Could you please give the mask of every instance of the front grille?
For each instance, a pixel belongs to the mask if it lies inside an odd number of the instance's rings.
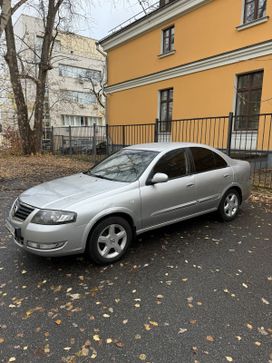
[[[19,220],[23,221],[32,213],[35,208],[32,207],[21,203],[22,202],[17,201],[14,206],[13,213],[13,217],[14,217]]]

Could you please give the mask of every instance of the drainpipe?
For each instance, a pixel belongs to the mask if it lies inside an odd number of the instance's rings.
[[[105,70],[105,84],[107,84],[108,78],[108,62],[107,53],[104,51],[103,50],[99,42],[96,42],[96,50],[104,57],[106,61]],[[108,116],[107,101],[107,97],[105,97],[105,116],[106,126],[108,123]]]

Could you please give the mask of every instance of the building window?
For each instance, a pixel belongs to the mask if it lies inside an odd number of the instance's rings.
[[[160,91],[160,126],[159,131],[162,132],[171,132],[172,111],[173,109],[173,89],[171,88],[172,89],[168,89]]]
[[[59,67],[59,75],[63,77],[68,77],[80,79],[87,81],[90,79],[99,81],[101,78],[101,71],[73,66],[60,64]]]
[[[82,105],[86,105],[95,104],[96,102],[96,98],[94,94],[89,92],[82,92],[67,90],[63,90],[62,93],[62,97],[64,101],[76,103]]]
[[[239,75],[237,81],[236,113],[236,117],[235,128],[236,131],[251,130],[258,130],[258,125],[261,101],[262,90],[263,76],[263,71],[259,71],[252,73]]]
[[[87,116],[67,115],[62,115],[63,125],[64,126],[91,126],[94,124],[101,126],[102,126],[102,118],[100,117]]]
[[[175,0],[160,0],[160,7],[162,7],[174,1]]]
[[[174,44],[175,28],[176,27],[172,26],[168,28],[163,30],[162,33],[162,54],[166,54],[174,50]]]
[[[266,6],[266,0],[245,0],[244,9],[244,23],[249,23],[253,21],[261,18],[265,16]]]
[[[41,55],[43,43],[43,37],[41,36],[36,36],[35,50],[36,54],[40,57]],[[60,41],[55,39],[54,41],[54,45],[53,50],[57,52],[60,52],[61,50],[61,43]]]

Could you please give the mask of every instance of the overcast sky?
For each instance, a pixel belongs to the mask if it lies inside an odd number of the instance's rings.
[[[88,36],[98,40],[108,35],[110,30],[142,11],[141,7],[138,0],[81,0],[82,6],[78,9],[79,13],[84,14],[84,17],[79,18],[80,20],[75,21],[73,32]],[[153,4],[157,2],[157,0],[141,0],[143,4]],[[23,7],[22,12],[29,14],[31,13],[31,9]],[[18,11],[17,17],[20,13]]]

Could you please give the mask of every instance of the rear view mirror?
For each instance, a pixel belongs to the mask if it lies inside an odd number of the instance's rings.
[[[156,184],[163,183],[167,182],[169,178],[168,177],[166,174],[162,173],[156,173],[153,177],[151,181],[151,184]]]

